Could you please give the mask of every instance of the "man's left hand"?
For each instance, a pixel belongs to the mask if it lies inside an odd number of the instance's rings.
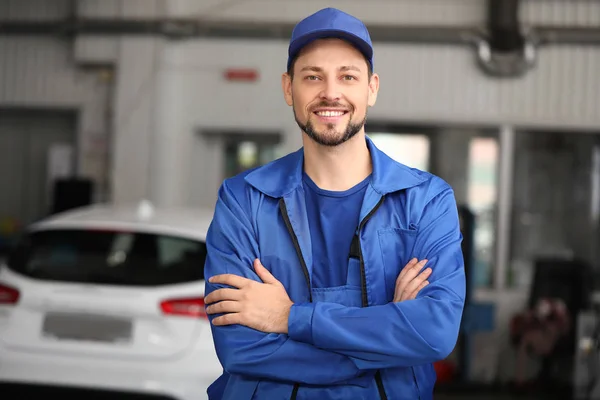
[[[240,324],[267,333],[288,333],[288,319],[292,303],[283,285],[256,259],[254,265],[256,273],[263,282],[259,282],[232,274],[225,274],[213,276],[209,279],[209,283],[227,285],[234,288],[224,288],[216,290],[205,297],[204,301],[208,306],[206,310],[208,314],[224,314],[213,319],[212,323],[218,326]]]

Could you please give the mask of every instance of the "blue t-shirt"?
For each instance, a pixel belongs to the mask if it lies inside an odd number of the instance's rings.
[[[312,181],[308,175],[304,174],[304,184],[306,205],[311,238],[313,262],[312,287],[317,288],[333,287],[346,285],[347,278],[349,253],[353,237],[358,227],[361,208],[365,191],[370,180],[370,176],[347,191],[329,191],[321,189]],[[356,276],[353,280],[359,279]]]

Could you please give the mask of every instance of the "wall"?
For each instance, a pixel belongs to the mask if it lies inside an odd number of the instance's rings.
[[[441,122],[479,122],[560,125],[596,126],[592,116],[599,86],[594,72],[598,65],[598,53],[587,48],[549,48],[542,51],[539,70],[522,80],[498,82],[483,77],[475,66],[473,50],[459,47],[391,45],[378,45],[376,64],[384,79],[380,100],[370,117],[384,120],[397,116],[402,120]],[[166,111],[172,103],[164,104],[162,90],[177,98],[176,82],[186,78],[174,76],[172,60],[164,64],[165,57],[179,57],[174,53],[190,51],[175,67],[186,71],[184,76],[199,80],[218,76],[220,68],[234,64],[243,58],[231,59],[238,45],[232,41],[221,47],[220,42],[194,41],[168,45],[168,50],[163,50],[163,40],[151,38],[78,37],[71,49],[65,41],[60,51],[64,58],[73,56],[77,63],[88,65],[113,65],[117,66],[114,123],[107,127],[94,126],[106,121],[106,106],[99,100],[83,102],[97,104],[96,109],[86,106],[83,113],[86,127],[81,130],[105,133],[113,129],[111,175],[113,179],[109,192],[115,201],[128,202],[149,196],[161,203],[183,204],[191,198],[186,189],[187,178],[181,179],[180,172],[190,169],[189,156],[172,163],[174,149],[185,144],[177,142],[179,133],[171,133],[165,151],[152,152],[152,143],[162,143],[161,125],[170,132],[173,119]],[[320,1],[284,2],[277,0],[173,0],[166,2],[155,0],[55,1],[52,6],[41,0],[8,0],[0,4],[0,14],[5,18],[16,20],[51,20],[65,17],[74,11],[82,17],[128,18],[152,18],[165,15],[212,20],[271,22],[294,22],[323,6]],[[357,0],[337,0],[334,5],[360,16],[369,24],[434,24],[450,26],[482,25],[486,17],[484,3],[467,0],[372,0],[367,9]],[[525,23],[588,26],[600,23],[600,7],[598,2],[582,0],[566,3],[556,0],[538,1],[525,0],[520,10]],[[278,84],[265,80],[275,76],[276,83],[284,62],[285,43],[248,43],[250,49],[260,49],[280,60],[280,65],[260,59],[262,52],[251,50],[243,60],[260,68],[264,79],[254,93],[279,96]],[[209,102],[206,114],[218,125],[223,108],[216,99]],[[210,82],[217,91],[232,92],[235,99],[243,97],[245,88],[225,88],[217,82]],[[265,115],[261,105],[273,101],[266,99],[258,108],[245,106],[249,114],[243,118],[251,120],[257,115]],[[260,128],[269,126],[294,130],[288,119],[261,124]],[[153,77],[165,73],[164,82],[172,82],[171,88],[158,89]],[[52,99],[62,98],[69,85],[47,91]],[[97,95],[96,88],[80,90],[81,96],[101,98],[112,94]],[[209,205],[215,177],[197,179],[208,179],[210,189],[201,203]],[[290,149],[299,142],[293,132],[285,144]],[[66,62],[61,75],[66,76],[76,68]],[[199,61],[207,51],[212,58],[204,64]],[[50,76],[54,72],[38,71],[35,76]],[[571,78],[575,77],[575,90],[571,92]],[[86,163],[84,170],[99,169]],[[158,159],[160,167],[153,166],[152,159]],[[158,175],[156,184],[149,177]],[[276,115],[270,114],[265,120],[272,120]],[[227,99],[228,105],[238,101]],[[578,105],[572,99],[582,99]]]
[[[129,203],[138,202],[142,199],[153,199],[150,192],[152,183],[157,179],[163,181],[154,175],[164,172],[154,170],[151,157],[155,155],[159,156],[163,150],[153,140],[155,130],[162,129],[167,135],[173,129],[162,125],[157,113],[161,111],[154,104],[165,95],[156,89],[159,84],[160,72],[157,68],[157,58],[161,50],[161,40],[143,37],[122,39],[118,43],[118,64],[116,82],[114,119],[111,121],[114,132],[112,175],[112,200],[119,203]]]
[[[155,84],[152,63],[156,46],[162,40],[148,37],[79,37],[75,39],[45,36],[13,37],[7,36],[0,39],[0,77],[5,77],[0,84],[0,107],[45,108],[69,108],[79,111],[78,144],[79,172],[94,179],[98,185],[97,200],[137,201],[148,196],[150,167],[150,143],[146,136],[153,126],[153,88]],[[164,3],[157,0],[107,0],[100,2],[93,0],[82,0],[74,2],[67,0],[5,0],[0,3],[0,20],[19,21],[52,21],[64,19],[75,13],[82,17],[139,17],[150,18],[165,14]],[[111,67],[116,67],[114,75]]]
[[[378,0],[370,0],[366,8],[364,2],[357,0],[338,0],[330,2],[319,0],[290,1],[272,0],[232,0],[228,1],[218,0],[170,0],[168,6],[168,14],[177,17],[198,17],[213,20],[269,22],[284,22],[295,23],[300,19],[326,6],[332,6],[358,16],[368,24],[437,24],[450,25],[473,24],[477,23],[482,19],[485,2],[474,2],[470,0],[404,0],[400,1]]]
[[[67,0],[54,0],[51,2],[44,0],[5,0],[0,3],[0,17],[2,20],[17,21],[49,21],[63,18],[69,14],[71,1]]]
[[[169,158],[169,151],[152,153],[149,135],[161,141],[153,132],[156,127],[165,126],[154,111],[165,108],[151,78],[162,56],[162,40],[149,38],[79,37],[74,43],[48,38],[2,38],[3,59],[1,68],[9,79],[2,86],[3,103],[47,107],[44,95],[54,105],[66,104],[81,110],[81,150],[90,157],[81,157],[80,170],[104,180],[101,170],[106,170],[106,145],[112,149],[111,186],[105,193],[118,201],[136,201],[143,197],[156,197],[160,202],[185,203],[190,197],[179,190],[186,182],[171,181],[170,174],[190,167],[185,157],[173,166],[165,160],[166,169],[151,167],[151,158]],[[396,115],[403,120],[446,122],[513,122],[521,124],[571,126],[596,127],[593,116],[599,84],[594,72],[598,66],[598,52],[587,48],[547,48],[542,51],[539,70],[520,81],[495,82],[484,78],[474,64],[474,55],[470,49],[453,47],[380,45],[375,60],[385,81],[380,100],[371,117],[383,120]],[[302,2],[282,2],[278,0],[173,0],[166,2],[155,0],[80,0],[75,2],[56,0],[51,4],[42,0],[7,0],[0,3],[1,19],[45,21],[63,18],[74,12],[85,17],[127,17],[152,18],[164,15],[211,20],[231,20],[265,22],[294,22],[323,6],[318,0]],[[480,25],[486,20],[484,3],[467,0],[372,0],[367,9],[357,0],[339,0],[333,5],[360,16],[369,24],[436,24],[449,26]],[[524,23],[587,26],[597,26],[600,22],[600,3],[593,1],[525,0],[520,8]],[[186,69],[190,77],[189,62],[205,51],[211,51],[211,65],[193,64],[193,68],[220,68],[236,61],[228,59],[237,45],[230,42],[223,48],[216,42],[197,41],[170,46],[171,56],[179,48],[194,52],[176,68]],[[110,97],[111,76],[85,73],[71,63],[72,58],[81,65],[117,65],[114,124],[106,126],[106,99]],[[264,77],[278,76],[281,66],[270,74],[257,52],[244,59],[259,67]],[[284,62],[284,43],[265,44],[265,51]],[[13,80],[16,71],[38,79]],[[166,174],[154,186],[148,174]],[[279,88],[269,92],[262,85],[257,93],[278,93]],[[280,128],[281,123],[274,121],[266,124]],[[290,135],[287,148],[292,148],[294,139]],[[261,43],[249,44],[250,48],[264,47]],[[435,101],[431,101],[423,93],[432,93]],[[202,203],[208,204],[211,197],[208,193]],[[215,113],[218,126],[220,104]],[[162,65],[167,75],[171,66]],[[250,114],[263,113],[252,108]],[[166,81],[182,79],[166,77]]]
[[[160,158],[162,153],[158,151],[160,143],[155,142],[153,132],[163,125],[157,115],[156,101],[163,95],[156,87],[160,84],[158,62],[163,50],[162,46],[164,39],[148,36],[78,36],[74,42],[74,57],[77,63],[88,65],[112,65],[115,69],[115,90],[112,98],[114,110],[110,122],[110,128],[114,134],[110,149],[112,156],[110,167],[110,199],[118,203],[131,203],[138,202],[142,199],[154,199],[153,192],[161,192],[162,188],[156,189],[153,186],[155,174],[164,174],[163,170],[154,168],[153,158]],[[76,14],[83,18],[105,18],[109,19],[130,18],[155,18],[166,15],[166,2],[158,0],[105,0],[101,2],[94,0],[78,0],[76,4]]]
[[[82,70],[73,63],[72,41],[62,38],[36,36],[24,37],[12,37],[0,36],[0,107],[9,108],[72,109],[79,113],[77,132],[78,148],[78,170],[80,174],[94,179],[98,183],[97,199],[102,200],[106,197],[107,165],[107,147],[109,140],[109,129],[106,112],[110,94],[111,82],[110,74]],[[63,18],[69,14],[69,0],[56,0],[51,3],[41,0],[10,0],[0,2],[0,20],[43,21]]]
[[[447,26],[480,25],[486,20],[486,2],[469,0],[370,0],[367,7],[362,0],[334,0],[327,4],[358,16],[368,24],[379,24],[408,25],[431,24]],[[168,14],[177,17],[195,17],[212,20],[271,22],[286,22],[293,23],[325,6],[323,0],[286,1],[276,0],[169,0],[167,10]],[[600,23],[600,4],[595,0],[523,0],[520,9],[521,18],[525,24],[596,26]]]
[[[107,178],[106,149],[108,138],[108,128],[106,118],[106,112],[110,83],[99,75],[78,70],[71,62],[71,45],[69,41],[51,38],[30,37],[8,38],[0,37],[0,76],[7,77],[0,85],[0,107],[7,108],[72,109],[79,113],[77,132],[78,148],[78,170],[81,175],[93,178],[99,186],[97,194],[99,199],[103,198],[104,185]]]
[[[463,48],[380,44],[376,48],[375,67],[382,77],[382,85],[377,104],[370,112],[370,121],[412,121],[426,124],[449,123],[472,124],[492,124],[511,123],[516,125],[570,129],[596,129],[600,124],[597,105],[600,101],[600,78],[596,72],[600,67],[600,49],[587,47],[549,47],[543,49],[538,66],[523,78],[514,80],[494,80],[483,75],[475,66],[471,52]],[[155,132],[159,138],[168,138],[162,157],[166,172],[160,185],[163,196],[159,201],[172,204],[186,204],[189,184],[179,177],[186,176],[190,163],[189,152],[197,130],[208,127],[248,129],[277,129],[285,132],[286,148],[292,149],[299,144],[299,135],[289,109],[282,99],[280,81],[286,58],[286,43],[271,41],[247,41],[242,43],[225,40],[197,40],[187,42],[167,44],[160,58],[157,76],[162,76],[163,82],[169,82],[158,95],[156,109],[163,120],[157,124],[165,127],[162,132]],[[221,76],[223,69],[235,66],[257,68],[260,72],[260,82],[247,84],[225,82]],[[210,205],[214,194],[208,193],[202,205]]]

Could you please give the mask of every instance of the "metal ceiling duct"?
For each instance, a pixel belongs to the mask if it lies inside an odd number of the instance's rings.
[[[519,14],[520,0],[488,0],[488,22],[486,35],[479,36],[474,39],[477,49],[476,53],[479,66],[488,74],[497,77],[520,77],[535,65],[537,58],[537,49],[539,42],[531,31],[526,32],[520,21]]]
[[[519,0],[488,0],[488,29],[490,46],[492,50],[504,53],[509,52],[520,51],[523,47],[525,41],[521,31],[519,16]]]

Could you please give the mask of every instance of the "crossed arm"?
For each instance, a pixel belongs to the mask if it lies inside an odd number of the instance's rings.
[[[220,190],[214,219],[207,238],[208,254],[205,269],[207,281],[205,294],[216,350],[222,364],[229,373],[308,384],[339,384],[359,376],[373,373],[376,369],[420,364],[444,358],[454,347],[464,300],[464,277],[456,208],[451,192],[439,196],[430,207],[437,207],[427,214],[433,216],[429,221],[423,221],[415,249],[416,256],[429,259],[428,265],[435,271],[435,279],[421,290],[421,296],[412,301],[391,303],[386,305],[363,308],[352,308],[330,303],[292,304],[283,287],[259,263],[250,268],[258,254],[258,246],[249,221],[227,186],[223,185]]]

